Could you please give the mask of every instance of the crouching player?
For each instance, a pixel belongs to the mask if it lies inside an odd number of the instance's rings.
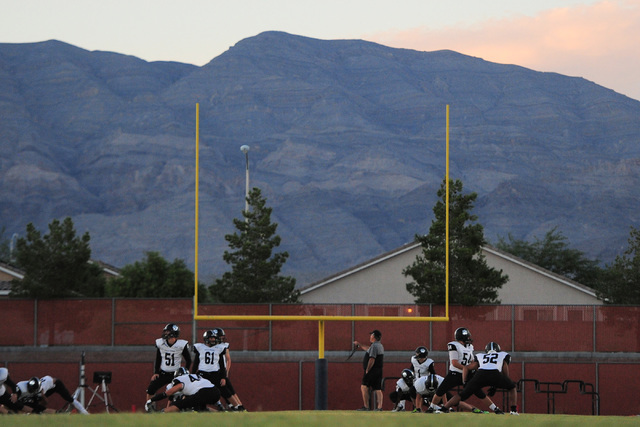
[[[172,401],[163,412],[177,412],[185,410],[203,411],[207,411],[207,405],[214,405],[220,398],[220,391],[210,381],[195,374],[190,374],[186,368],[180,367],[176,372],[171,388],[165,392],[157,394],[152,397],[146,402],[145,406],[148,412],[155,401],[156,402],[180,392],[183,394],[183,398]]]
[[[401,378],[396,382],[396,388],[389,396],[394,405],[392,412],[398,412],[405,411],[405,403],[407,399],[413,401],[415,397],[415,389],[413,388],[413,384],[415,376],[413,371],[409,369],[404,369],[401,374]]]

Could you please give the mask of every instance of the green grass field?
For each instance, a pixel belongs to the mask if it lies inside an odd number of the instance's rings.
[[[75,414],[37,415],[20,415],[0,416],[0,426],[38,427],[47,426],[59,426],[63,427],[86,426],[114,427],[125,426],[153,426],[158,427],[182,425],[193,427],[214,425],[223,427],[264,426],[282,427],[291,426],[332,426],[367,427],[374,423],[376,427],[423,426],[427,423],[442,422],[442,425],[465,425],[465,427],[484,426],[595,426],[640,426],[640,417],[586,416],[529,414],[522,414],[518,417],[509,415],[457,413],[445,414],[423,414],[380,412],[333,411],[281,411],[273,412],[220,413],[138,414],[100,414],[85,416]]]

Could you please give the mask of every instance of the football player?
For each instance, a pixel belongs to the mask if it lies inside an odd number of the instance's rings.
[[[413,400],[415,397],[415,390],[413,387],[415,376],[414,372],[410,369],[404,369],[401,374],[401,378],[398,379],[395,391],[391,392],[389,396],[394,405],[392,412],[398,412],[405,411],[405,400]]]
[[[431,374],[435,374],[434,361],[428,357],[428,350],[425,346],[420,346],[416,348],[415,353],[411,358],[411,362],[414,372],[416,379]]]
[[[485,347],[485,353],[478,353],[474,361],[464,367],[463,374],[464,389],[443,406],[442,412],[448,412],[449,408],[459,402],[467,399],[478,391],[487,386],[504,389],[508,390],[510,402],[514,403],[510,409],[510,414],[515,415],[519,415],[515,403],[517,400],[516,384],[510,379],[508,366],[511,358],[507,352],[503,352],[498,344],[494,342],[489,342]],[[477,370],[467,383],[467,377],[470,372],[477,369]]]
[[[430,409],[434,411],[441,410],[440,404],[445,393],[456,387],[464,384],[463,379],[463,371],[465,366],[473,362],[475,358],[474,354],[473,341],[470,331],[467,328],[461,327],[455,330],[454,335],[455,340],[448,343],[448,348],[450,364],[448,373],[437,389],[430,405]],[[480,388],[472,393],[490,407],[488,408],[498,414],[503,413]]]
[[[229,344],[226,340],[226,336],[223,328],[215,328],[206,332],[203,335],[203,343],[198,343],[194,345],[195,355],[193,369],[197,374],[211,381],[214,385],[220,389],[221,394],[229,404],[229,409],[233,411],[246,411],[235,390],[229,379],[229,374],[231,363],[231,358],[229,348]]]
[[[7,368],[2,367],[0,370],[0,411],[5,414],[11,412],[30,412],[32,408],[26,407],[18,402],[12,402],[11,395],[16,391],[16,384],[11,379]]]
[[[48,397],[55,393],[59,394],[63,399],[75,407],[78,412],[85,415],[89,414],[87,410],[83,407],[81,403],[72,396],[61,380],[48,376],[41,377],[43,378],[33,377],[28,380],[18,382],[16,385],[16,396],[19,403],[32,408],[34,413],[55,413],[55,410],[47,408],[45,397]]]
[[[173,386],[165,392],[155,395],[148,399],[145,405],[145,409],[151,413],[154,402],[170,397],[178,393],[182,393],[183,397],[172,401],[164,412],[177,412],[187,410],[206,411],[207,405],[214,405],[220,398],[220,391],[210,381],[195,374],[190,374],[186,368],[181,367],[174,373],[174,378],[172,382]]]
[[[180,330],[177,324],[169,323],[164,328],[161,338],[156,339],[155,344],[157,350],[154,371],[146,391],[147,395],[147,400],[157,392],[160,388],[169,384],[173,380],[175,372],[181,367],[183,362],[186,369],[189,369],[191,362],[191,354],[190,354],[187,341],[183,339],[179,339]],[[154,409],[152,404],[150,409]]]

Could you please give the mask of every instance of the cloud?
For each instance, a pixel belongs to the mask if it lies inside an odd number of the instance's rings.
[[[640,0],[610,0],[587,5],[546,10],[535,16],[514,16],[503,19],[489,20],[465,27],[451,27],[435,30],[424,27],[372,34],[363,38],[389,46],[426,51],[448,49],[494,62],[514,64],[541,71],[550,71],[568,75],[582,77],[640,101],[640,48]]]

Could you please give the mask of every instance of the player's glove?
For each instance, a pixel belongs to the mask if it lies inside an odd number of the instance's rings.
[[[496,391],[496,387],[492,386],[488,389],[487,394],[487,396],[491,397],[495,395]]]

